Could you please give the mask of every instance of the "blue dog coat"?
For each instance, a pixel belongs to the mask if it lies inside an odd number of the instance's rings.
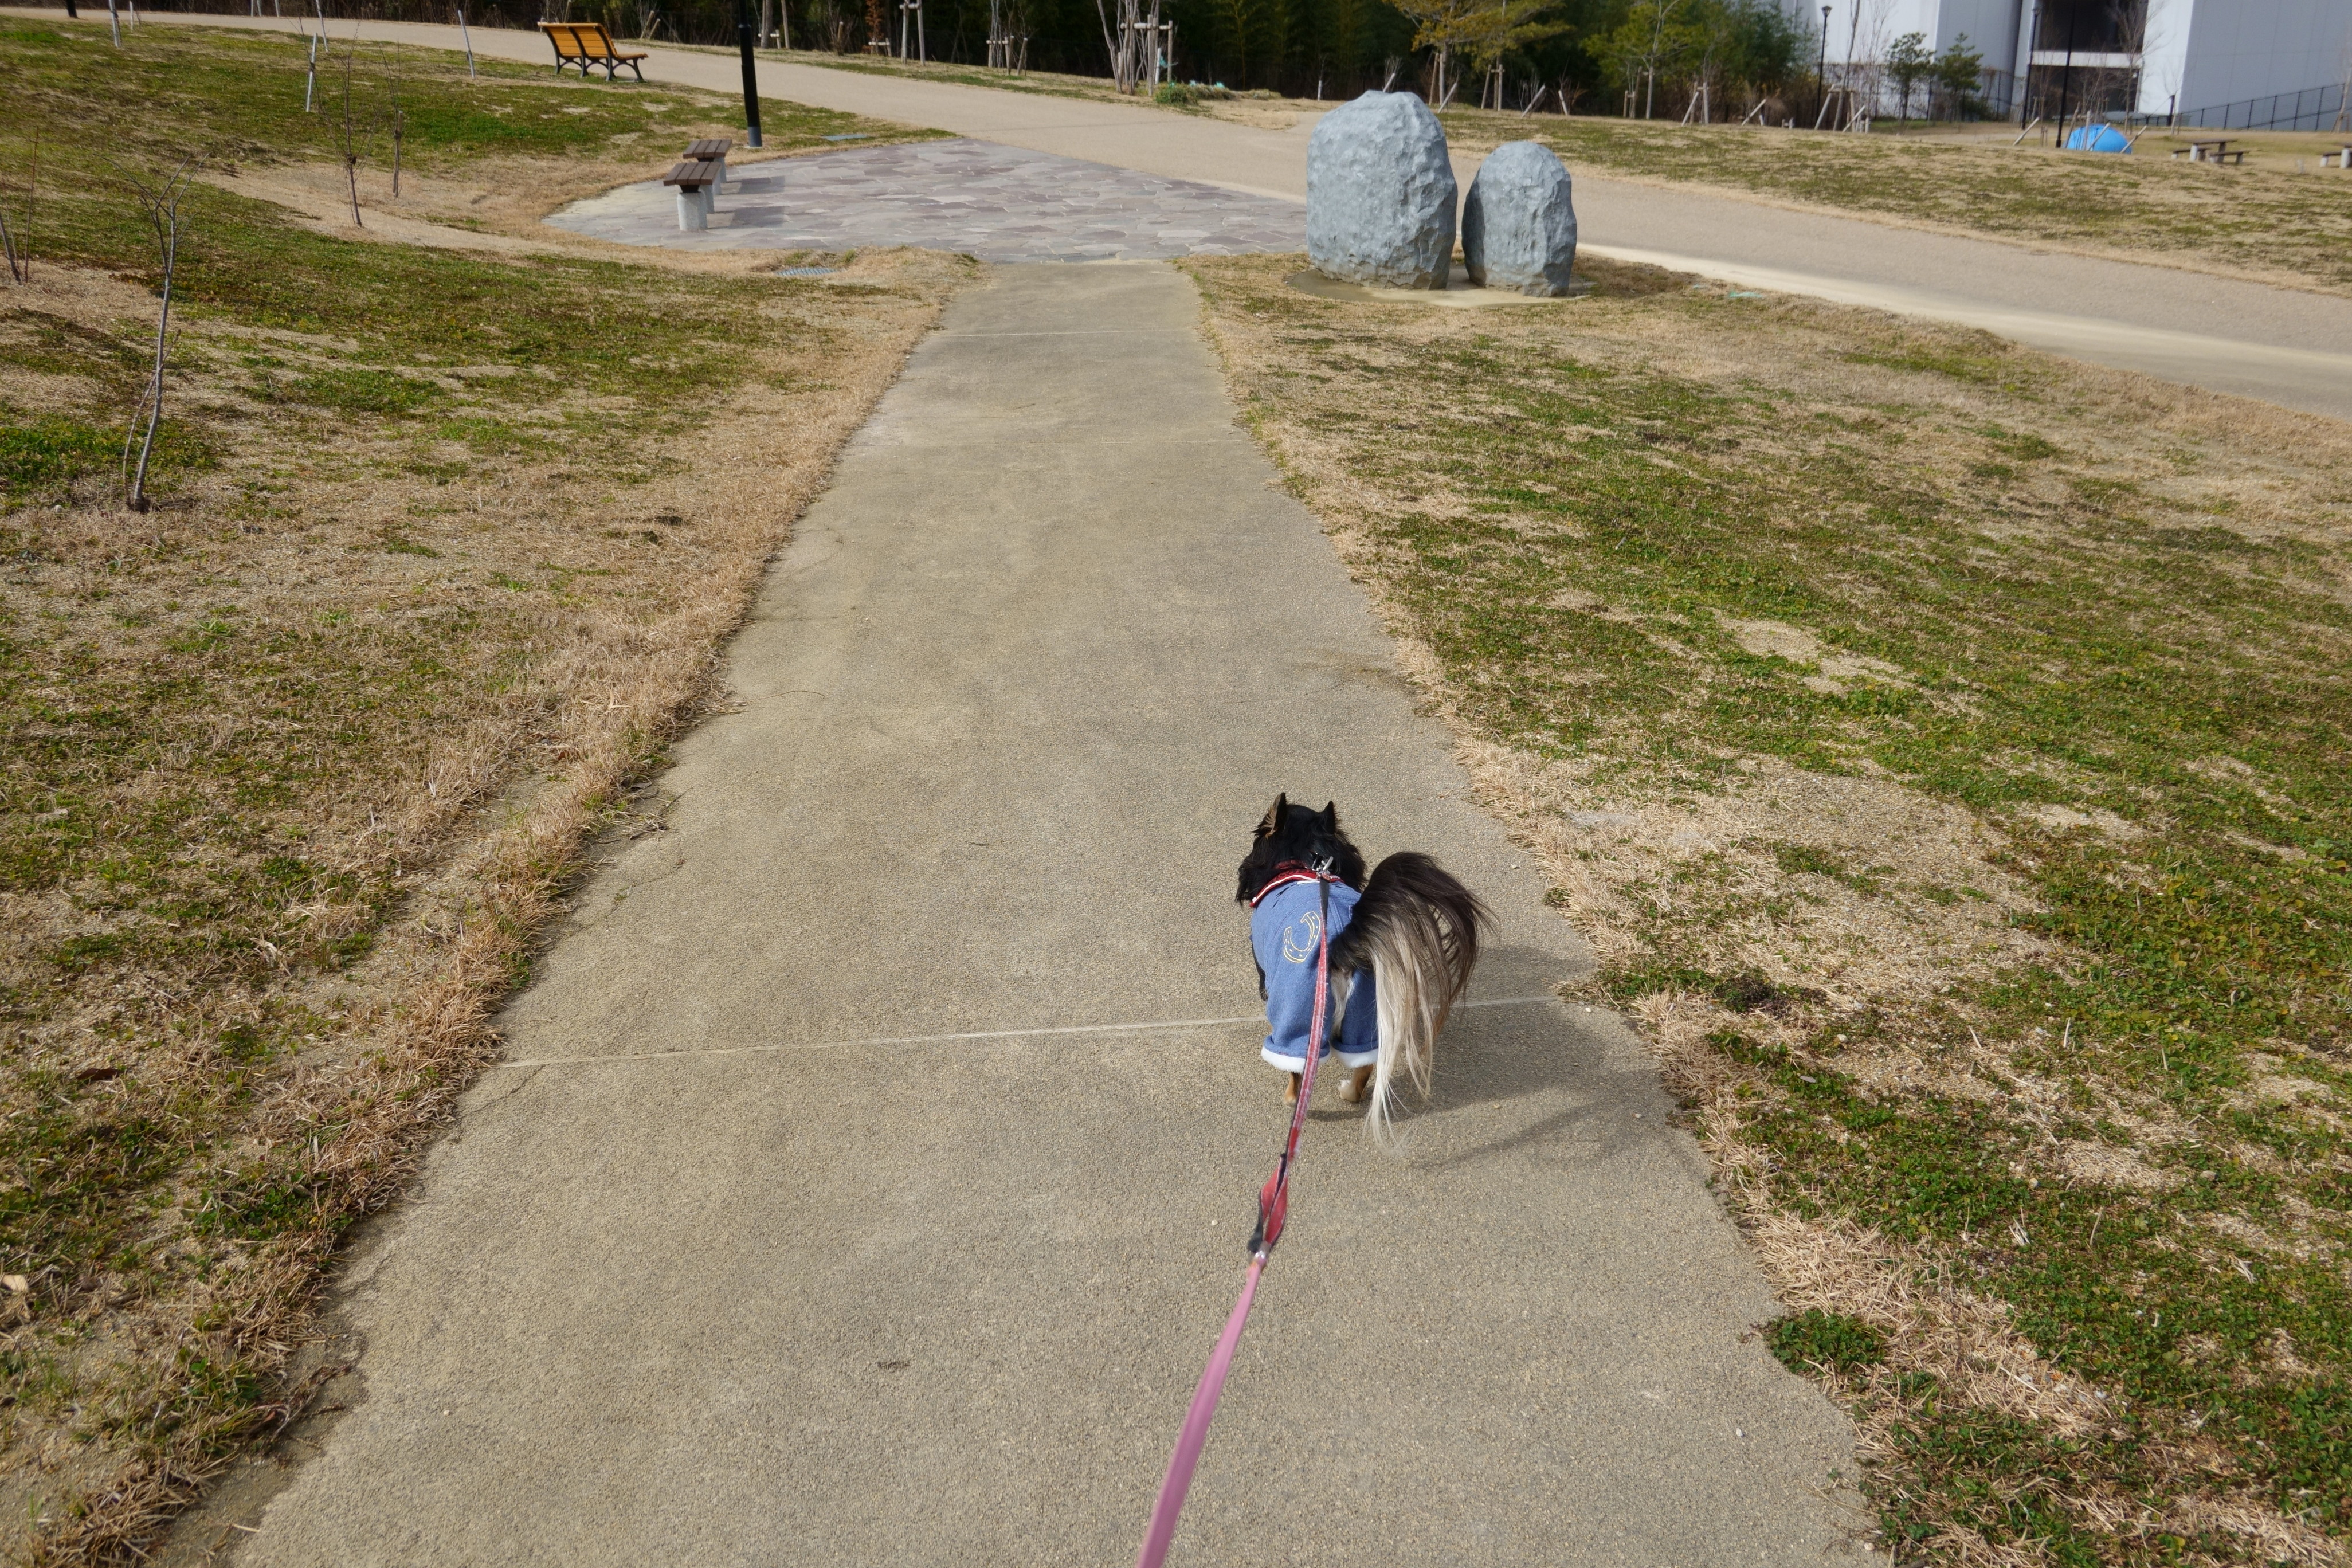
[[[1252,945],[1265,982],[1269,1032],[1260,1053],[1268,1063],[1294,1074],[1304,1070],[1314,1004],[1322,896],[1316,881],[1310,879],[1273,886],[1254,903],[1251,923]],[[1348,992],[1343,1013],[1335,1020],[1327,1004],[1326,1055],[1332,1048],[1328,1035],[1338,1036],[1339,1060],[1350,1069],[1375,1063],[1378,1056],[1375,998],[1372,974],[1362,971]],[[1360,895],[1340,882],[1328,883],[1330,935],[1335,940],[1348,926]],[[1335,996],[1345,978],[1335,972],[1330,977]]]

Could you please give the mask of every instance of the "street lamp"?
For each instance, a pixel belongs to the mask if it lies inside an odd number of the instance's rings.
[[[760,110],[753,56],[753,23],[750,8],[750,0],[736,0],[736,18],[745,104],[747,140],[749,147],[757,149],[762,146]]]
[[[1827,92],[1826,77],[1826,47],[1832,5],[1826,4],[1822,6],[1822,36],[1819,63],[1817,67],[1817,81],[1825,105]],[[1822,116],[1817,114],[1816,124],[1817,129]]]

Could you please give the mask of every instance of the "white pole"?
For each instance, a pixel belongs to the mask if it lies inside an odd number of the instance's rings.
[[[109,9],[113,45],[118,48],[121,47],[121,26],[116,0],[109,0]]]
[[[468,66],[468,76],[471,80],[475,76],[475,67],[473,52],[470,46],[470,37],[464,10],[459,9],[457,14]]]

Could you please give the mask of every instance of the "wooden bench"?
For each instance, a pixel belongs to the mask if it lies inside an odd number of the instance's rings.
[[[717,184],[724,184],[729,177],[726,168],[726,158],[732,146],[731,139],[702,139],[691,142],[681,156],[685,162],[715,162],[718,166]]]
[[[2347,146],[2337,151],[2321,154],[2320,165],[2323,169],[2331,166],[2341,169],[2352,170],[2352,146]]]
[[[557,58],[556,72],[560,76],[567,65],[577,66],[583,79],[588,77],[591,66],[603,66],[609,80],[614,79],[617,67],[627,66],[641,83],[644,79],[638,63],[647,57],[646,51],[625,51],[616,47],[604,25],[593,23],[541,23],[538,27],[548,36]]]
[[[714,160],[695,160],[677,163],[661,182],[676,189],[678,226],[681,231],[707,230],[709,217],[715,209],[715,189],[719,180],[722,165]]]

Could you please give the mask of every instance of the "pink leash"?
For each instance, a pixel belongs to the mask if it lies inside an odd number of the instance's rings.
[[[1286,1220],[1288,1184],[1307,1116],[1313,1078],[1322,1047],[1328,988],[1328,878],[1318,873],[1321,899],[1316,984],[1307,1056],[1284,1151],[1276,1170],[1261,1192],[1259,1222],[1250,1242],[1251,1258],[1241,1293],[1196,1388],[1155,1503],[1136,1568],[1161,1568],[1171,1543],[1229,1370],[1251,1309],[1258,1281]]]

